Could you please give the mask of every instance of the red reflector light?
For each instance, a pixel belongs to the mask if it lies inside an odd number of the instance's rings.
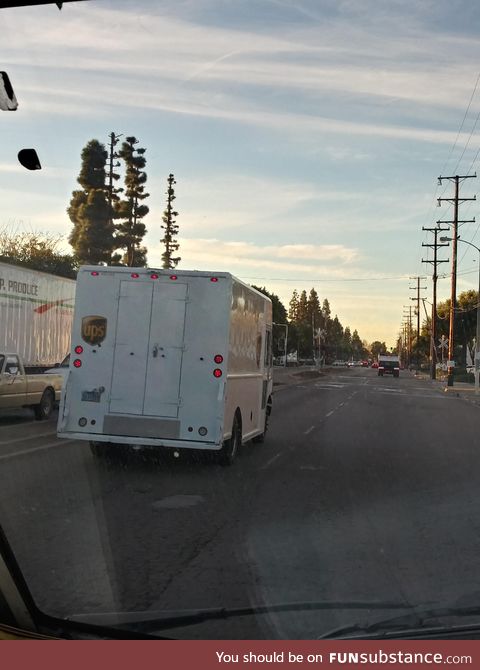
[[[135,278],[133,279],[139,278],[139,274],[137,273],[132,273],[131,276],[131,278]]]
[[[221,364],[223,361],[223,356],[218,354],[214,356],[214,362],[218,364]]]
[[[99,274],[99,272],[97,271],[92,271],[91,274],[93,276],[98,276]]]
[[[214,377],[218,378],[222,376],[222,370],[218,368],[215,368],[213,372]]]
[[[159,275],[157,274],[151,274],[150,277],[152,279],[158,279],[159,277]]]
[[[210,280],[212,282],[218,282],[218,278],[216,277],[211,277]]]
[[[83,348],[81,345],[77,345],[74,350],[76,354],[80,354],[83,353]]]
[[[75,359],[73,362],[74,367],[78,368],[82,366],[82,361],[79,359]]]
[[[169,280],[176,280],[179,278],[175,275],[171,275],[169,278],[171,279]]]

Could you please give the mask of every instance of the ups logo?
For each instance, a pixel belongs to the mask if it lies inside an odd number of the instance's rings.
[[[81,328],[81,336],[84,341],[91,345],[98,345],[105,339],[107,330],[107,319],[104,317],[96,315],[93,315],[84,317],[83,316]]]

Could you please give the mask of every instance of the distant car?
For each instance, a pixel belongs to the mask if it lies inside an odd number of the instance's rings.
[[[368,367],[369,365],[369,364],[368,360],[365,360],[361,361],[361,366],[364,367]]]
[[[371,366],[373,368],[378,368],[378,362],[374,361]]]

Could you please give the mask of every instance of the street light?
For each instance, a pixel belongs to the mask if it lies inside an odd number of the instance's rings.
[[[476,249],[479,254],[479,262],[478,260],[479,272],[478,291],[477,300],[477,315],[476,330],[475,353],[475,394],[479,394],[480,362],[480,248],[470,242],[462,239],[458,235],[457,240],[466,244]],[[445,242],[452,241],[453,238],[447,237],[440,237],[440,242]]]

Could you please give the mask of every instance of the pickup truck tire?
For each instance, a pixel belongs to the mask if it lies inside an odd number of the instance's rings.
[[[218,453],[218,462],[223,466],[230,466],[234,460],[240,447],[242,438],[241,425],[238,417],[236,413],[233,422],[231,436],[228,440],[226,440]]]
[[[34,406],[35,416],[36,420],[45,420],[49,418],[54,408],[55,401],[54,392],[50,389],[45,389],[43,393],[39,404]]]

